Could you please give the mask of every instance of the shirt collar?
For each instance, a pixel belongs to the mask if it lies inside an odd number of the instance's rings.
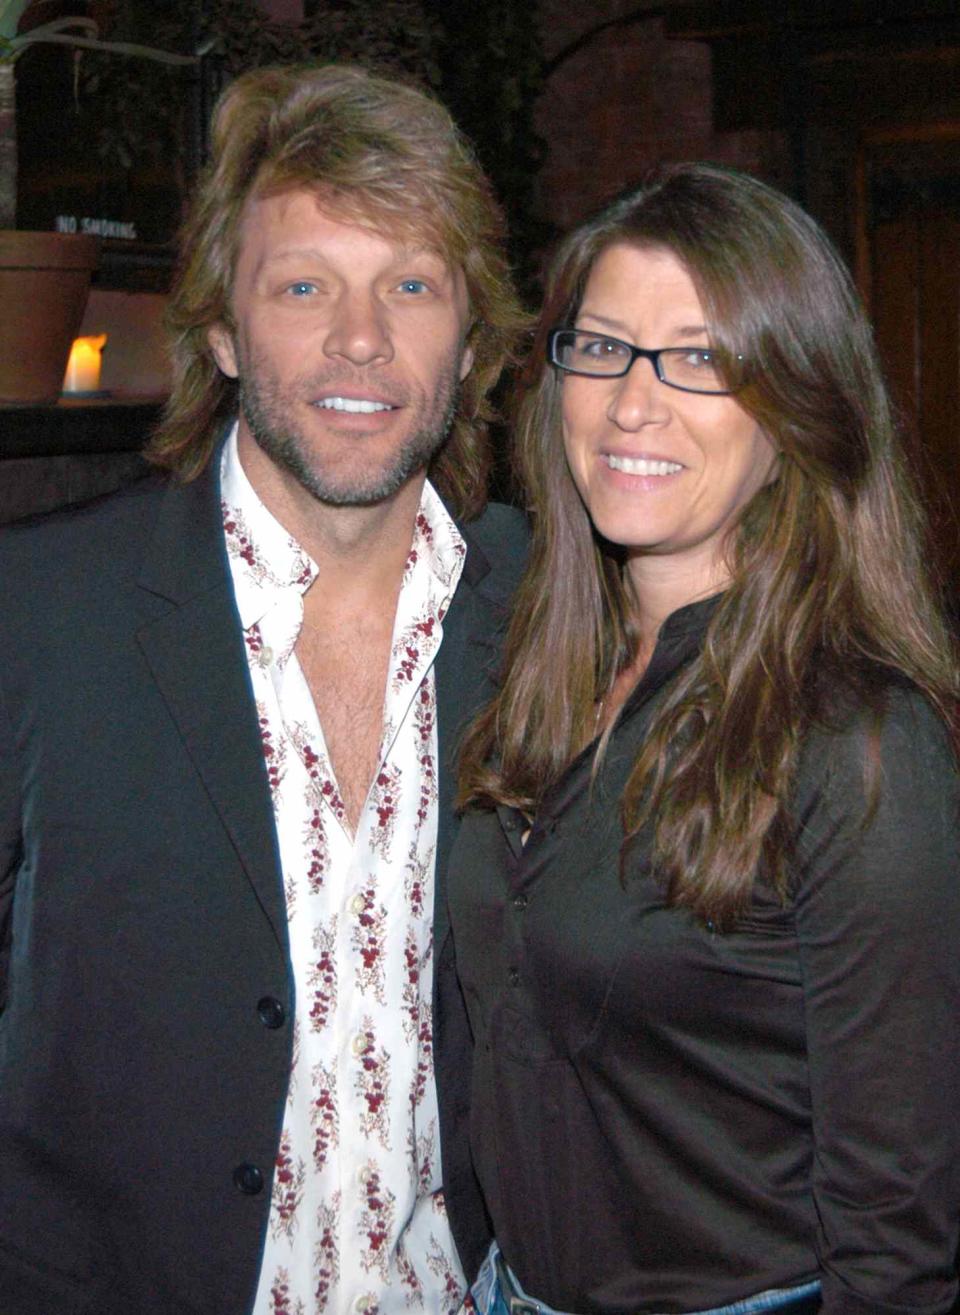
[[[250,483],[242,466],[237,449],[237,427],[235,423],[224,445],[221,460],[221,503],[226,544],[233,580],[236,602],[242,626],[246,631],[262,619],[280,591],[290,590],[303,595],[317,576],[317,566],[309,555],[270,512]]]
[[[441,621],[456,588],[462,571],[466,554],[466,545],[463,538],[441,499],[430,483],[426,480],[415,522],[413,539],[404,574],[404,585],[411,578],[418,565],[427,569],[431,590],[437,602]]]

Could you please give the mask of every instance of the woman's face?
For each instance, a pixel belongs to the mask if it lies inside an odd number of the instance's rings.
[[[628,570],[639,588],[651,572],[680,574],[688,599],[710,592],[727,581],[721,550],[724,534],[747,502],[773,476],[776,452],[758,425],[732,396],[686,393],[660,382],[649,359],[637,358],[627,375],[616,379],[563,375],[562,410],[565,451],[572,475],[598,533],[627,549]],[[710,346],[701,302],[685,266],[667,249],[616,244],[604,250],[593,265],[575,327],[606,334],[648,349]]]

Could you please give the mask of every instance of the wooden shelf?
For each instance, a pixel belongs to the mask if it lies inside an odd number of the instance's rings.
[[[63,399],[50,406],[0,405],[0,460],[16,458],[67,456],[89,454],[139,452],[160,416],[165,398],[159,396],[119,395],[115,397]]]

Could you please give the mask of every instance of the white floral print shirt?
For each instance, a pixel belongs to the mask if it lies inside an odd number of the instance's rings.
[[[278,835],[296,989],[293,1062],[254,1315],[388,1315],[393,1312],[456,1312],[465,1289],[442,1199],[431,1020],[433,872],[437,824],[437,744],[433,662],[441,640],[442,621],[464,565],[465,545],[431,485],[425,485],[399,598],[385,699],[380,764],[354,837],[350,835],[315,707],[294,651],[303,617],[303,595],[317,577],[317,566],[260,501],[241,468],[233,432],[224,449],[221,468],[224,532],[237,605],[243,627]]]

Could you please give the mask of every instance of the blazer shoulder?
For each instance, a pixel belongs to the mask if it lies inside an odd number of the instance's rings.
[[[494,579],[505,591],[512,592],[519,580],[525,566],[529,549],[530,527],[527,515],[514,507],[491,501],[479,517],[459,527],[469,547],[477,550],[482,556]]]
[[[24,519],[0,529],[0,590],[9,603],[18,599],[31,603],[37,599],[73,601],[96,598],[104,587],[135,579],[170,481],[164,476],[148,476],[113,493],[82,504]]]
[[[86,543],[92,546],[112,539],[125,531],[142,535],[146,525],[152,521],[163,497],[170,485],[170,477],[159,473],[144,476],[111,493],[58,509],[28,516],[0,528],[0,552],[6,557],[21,555],[28,557],[43,556],[47,551],[61,558],[67,545],[75,549]]]

